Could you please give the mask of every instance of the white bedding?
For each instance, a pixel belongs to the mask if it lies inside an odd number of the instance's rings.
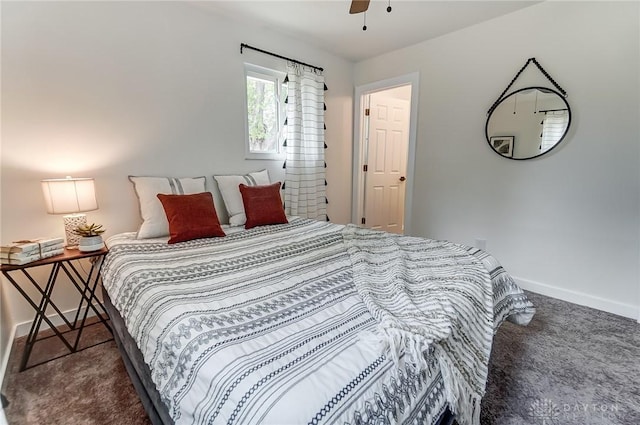
[[[427,370],[419,372],[408,362],[396,362],[377,345],[360,338],[377,329],[377,323],[354,287],[352,262],[343,242],[343,226],[301,219],[292,219],[290,224],[260,227],[245,231],[226,229],[228,236],[168,245],[164,239],[136,240],[129,234],[116,235],[107,241],[110,250],[102,269],[104,286],[149,366],[156,386],[176,424],[312,424],[435,423],[447,405],[444,383],[433,348],[426,351]],[[505,274],[485,269],[493,279],[494,323],[496,327],[508,316],[514,314],[530,318],[533,308],[519,288],[509,280],[493,278]]]

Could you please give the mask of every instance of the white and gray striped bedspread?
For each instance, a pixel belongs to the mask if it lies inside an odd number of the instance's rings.
[[[401,352],[397,362],[377,345],[367,340],[378,328],[376,320],[359,295],[354,282],[354,267],[344,239],[345,226],[294,218],[288,224],[261,227],[239,232],[229,232],[225,238],[202,239],[171,245],[164,239],[136,240],[129,235],[117,235],[107,241],[110,251],[102,267],[103,284],[150,368],[153,381],[176,424],[385,424],[389,423],[434,424],[448,404],[442,370],[435,354],[439,341],[426,350],[425,370],[416,369]],[[477,264],[491,280],[493,304],[492,328],[496,329],[505,318],[525,324],[533,315],[533,307],[522,292],[492,257],[481,251],[469,249]]]

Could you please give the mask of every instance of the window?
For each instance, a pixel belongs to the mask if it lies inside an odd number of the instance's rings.
[[[563,136],[567,128],[569,121],[569,116],[567,110],[561,110],[557,111],[549,111],[545,113],[545,117],[543,121],[542,136],[540,147],[541,154],[554,147],[560,140]]]
[[[284,159],[282,144],[285,138],[284,129],[285,112],[284,103],[287,94],[286,83],[283,83],[285,74],[280,72],[248,64],[245,64],[246,108],[246,157],[250,159]]]

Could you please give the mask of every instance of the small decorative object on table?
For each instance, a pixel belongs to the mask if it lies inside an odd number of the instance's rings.
[[[102,225],[91,223],[93,224],[79,226],[75,229],[75,233],[80,236],[78,249],[83,252],[87,252],[99,250],[105,246],[101,235],[106,229],[102,229]]]
[[[64,238],[58,237],[56,238],[41,238],[15,241],[10,244],[0,246],[0,263],[10,265],[21,265],[62,254],[64,251]]]

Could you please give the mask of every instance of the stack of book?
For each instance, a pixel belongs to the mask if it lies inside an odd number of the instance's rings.
[[[57,238],[41,238],[30,240],[18,241],[8,245],[4,245],[0,246],[0,264],[21,265],[62,254],[64,251],[64,238],[59,237]]]

